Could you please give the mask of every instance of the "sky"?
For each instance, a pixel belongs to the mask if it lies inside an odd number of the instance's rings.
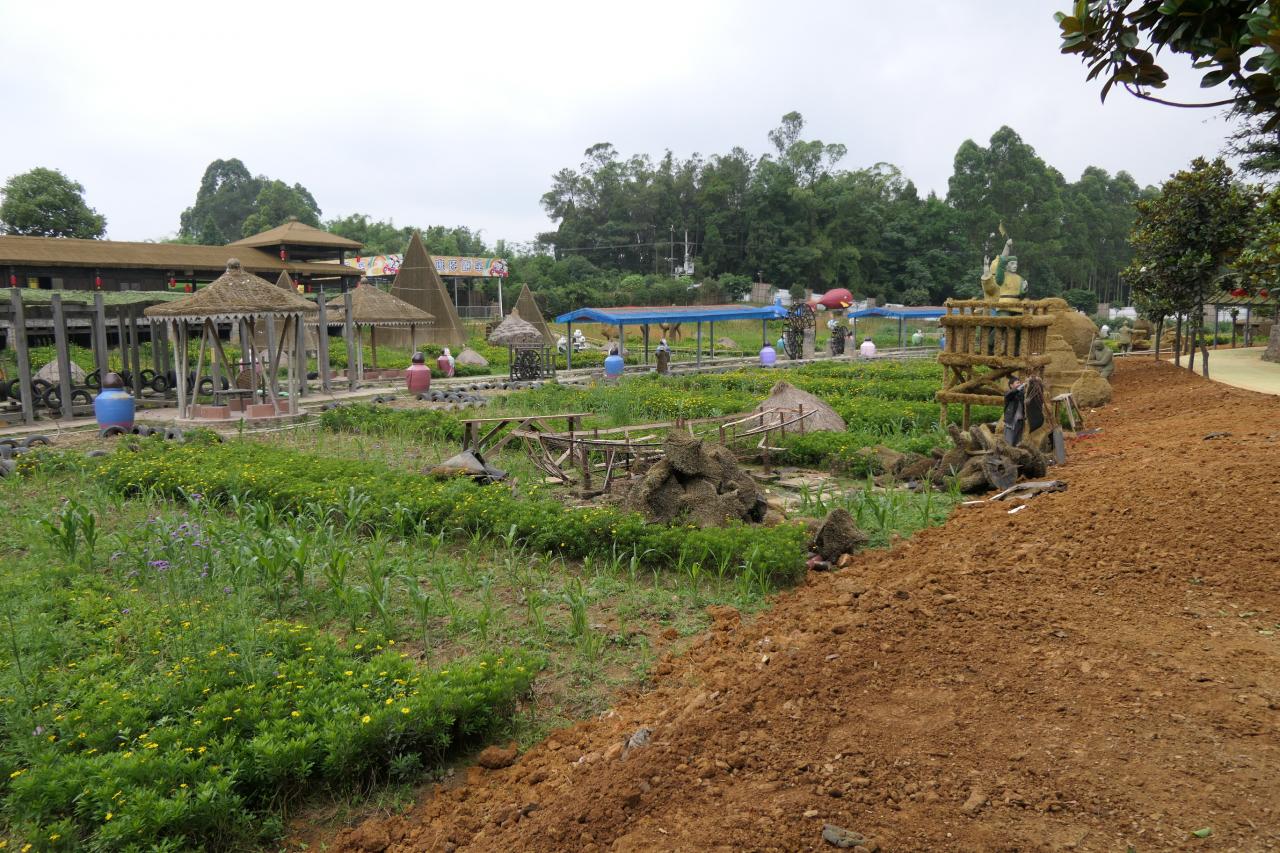
[[[556,170],[580,165],[584,149],[610,141],[623,154],[712,155],[740,146],[759,156],[770,150],[767,134],[792,109],[805,116],[805,138],[846,144],[845,169],[892,162],[923,191],[945,193],[955,151],[966,138],[984,144],[1001,125],[1009,125],[1070,181],[1089,165],[1130,172],[1141,185],[1158,184],[1198,155],[1216,155],[1230,129],[1218,111],[1163,108],[1115,91],[1104,105],[1078,58],[1060,55],[1053,13],[1069,0],[826,0],[704,0],[634,4],[565,1],[363,2],[39,2],[0,0],[0,180],[38,166],[57,168],[84,185],[87,202],[106,216],[111,240],[156,240],[176,233],[180,212],[193,203],[204,169],[213,159],[239,157],[253,173],[307,186],[327,219],[358,212],[404,225],[462,225],[482,231],[486,240],[527,241],[554,227],[539,204]],[[1175,58],[1164,65],[1174,78],[1162,97],[1207,101],[1195,72]]]

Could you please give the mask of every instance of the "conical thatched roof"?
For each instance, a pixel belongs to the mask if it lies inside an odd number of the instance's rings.
[[[545,339],[539,330],[532,324],[521,318],[518,309],[513,309],[509,315],[497,326],[489,336],[488,341],[493,344],[507,346],[515,344],[538,343],[544,343]]]
[[[848,426],[837,412],[819,398],[784,381],[779,381],[772,388],[769,396],[754,411],[772,413],[763,419],[763,425],[775,424],[784,420],[789,421],[795,417],[802,406],[805,413],[812,411],[816,413],[806,417],[802,423],[805,432],[818,431],[831,431],[844,432]],[[788,410],[782,413],[778,409]],[[796,424],[797,431],[801,428]]]
[[[421,342],[460,347],[466,343],[467,334],[450,296],[436,270],[433,262],[422,241],[420,233],[415,230],[391,288],[391,294],[433,316],[433,320],[424,326],[421,332]],[[392,331],[386,333],[387,344],[393,346],[406,346],[410,344],[409,331]]]
[[[145,316],[162,319],[198,319],[231,320],[268,315],[313,314],[318,310],[316,306],[290,290],[285,290],[264,279],[243,270],[238,259],[228,259],[226,272],[207,286],[184,298],[148,307],[143,312]]]
[[[431,314],[366,282],[361,282],[351,293],[353,322],[359,325],[386,326],[429,326],[434,319]],[[336,322],[341,322],[345,311],[344,297],[340,295],[327,302],[327,307],[339,313],[327,315],[331,318],[337,317]]]
[[[555,343],[556,339],[552,334],[536,303],[527,283],[522,285],[521,291],[515,304],[514,309],[519,312],[520,317],[535,326],[548,343]]]

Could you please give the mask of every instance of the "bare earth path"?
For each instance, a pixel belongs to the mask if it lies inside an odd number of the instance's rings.
[[[888,552],[866,553],[850,570],[812,578],[748,627],[729,612],[691,652],[660,665],[653,691],[621,703],[610,715],[557,733],[505,770],[472,770],[466,785],[436,794],[407,818],[368,822],[336,839],[342,850],[820,850],[826,821],[862,833],[884,851],[1267,850],[1280,845],[1280,399],[1209,383],[1162,364],[1125,362],[1115,376],[1116,402],[1090,422],[1105,432],[1071,447],[1067,492],[1038,498],[1016,516],[999,506],[960,510],[948,523]],[[623,739],[643,726],[653,730],[648,745],[624,751]]]

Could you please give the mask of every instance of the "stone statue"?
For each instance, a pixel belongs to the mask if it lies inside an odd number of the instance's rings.
[[[1125,325],[1120,328],[1117,336],[1119,347],[1121,352],[1127,352],[1131,351],[1133,340],[1133,333],[1129,326]]]
[[[1012,242],[1011,238],[1006,241],[1002,254],[990,261],[984,258],[984,271],[980,281],[985,301],[997,307],[1002,314],[1021,314],[1020,306],[1009,304],[1025,298],[1027,288],[1027,281],[1017,273],[1018,265],[1017,257],[1011,254]]]
[[[1113,355],[1102,339],[1098,337],[1092,344],[1086,364],[1097,371],[1105,380],[1109,380],[1115,368]]]

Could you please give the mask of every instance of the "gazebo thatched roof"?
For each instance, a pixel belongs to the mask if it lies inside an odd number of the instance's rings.
[[[519,344],[540,343],[546,343],[542,333],[532,324],[521,318],[517,309],[513,309],[509,315],[498,325],[488,337],[488,341],[493,344],[506,346]]]
[[[299,314],[314,314],[318,310],[316,306],[290,290],[283,289],[262,278],[244,271],[238,259],[228,259],[226,272],[207,286],[184,298],[146,308],[143,313],[148,318],[177,320],[206,319],[225,321],[271,315],[284,316]]]
[[[382,326],[399,326],[426,325],[434,320],[433,315],[363,280],[351,293],[353,320],[357,325]],[[327,306],[338,311],[337,319],[341,322],[341,312],[345,311],[344,297],[340,295],[328,301]]]

